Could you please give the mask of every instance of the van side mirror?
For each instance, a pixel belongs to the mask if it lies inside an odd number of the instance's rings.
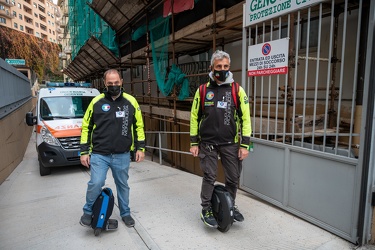
[[[29,126],[33,126],[37,124],[37,117],[32,115],[34,114],[31,112],[27,112],[26,115],[26,124]]]

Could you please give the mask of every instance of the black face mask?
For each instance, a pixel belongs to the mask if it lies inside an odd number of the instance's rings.
[[[107,86],[107,90],[108,94],[114,97],[120,94],[121,86]]]
[[[213,75],[217,80],[221,82],[225,82],[225,81],[229,74],[229,71],[227,70],[222,70],[220,71],[214,70]]]

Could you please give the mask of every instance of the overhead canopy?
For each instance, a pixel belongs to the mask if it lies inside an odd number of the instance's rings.
[[[152,49],[144,34],[137,40],[132,40],[132,36],[136,30],[150,23],[158,17],[163,17],[167,1],[155,0],[111,0],[105,1],[93,0],[88,3],[97,15],[99,15],[116,33],[120,54],[118,59],[96,39],[92,38],[82,47],[77,55],[67,68],[63,72],[76,80],[81,80],[101,75],[107,67],[116,67],[127,68],[136,65],[145,65],[148,59],[152,60],[151,54]],[[194,3],[194,8],[174,15],[170,24],[175,33],[170,33],[169,38],[169,45],[167,51],[170,58],[185,55],[191,55],[198,54],[228,43],[241,40],[242,38],[243,5],[245,1],[238,0],[226,1],[199,0]],[[214,14],[212,10],[217,10]]]
[[[68,76],[76,81],[86,80],[92,77],[98,78],[96,77],[107,69],[119,67],[120,61],[113,53],[96,38],[92,36],[79,51],[72,62],[62,71]]]
[[[151,9],[156,5],[163,2],[159,0],[110,0],[106,1],[96,0],[92,0],[90,7],[95,10],[96,13],[112,27],[112,29],[118,32],[128,23],[134,22],[134,19],[142,17],[144,12]]]
[[[181,12],[175,15],[171,25],[174,29],[174,34],[170,34],[169,40],[173,46],[169,46],[168,51],[170,55],[175,54],[175,56],[190,54],[197,54],[208,50],[217,44],[221,45],[242,39],[242,23],[243,5],[245,1],[240,0],[224,1],[201,0],[196,1],[193,9]],[[151,23],[153,19],[162,16],[169,1],[153,0],[112,0],[106,1],[92,0],[90,7],[107,23],[116,31],[119,42],[122,66],[127,67],[137,64],[146,64],[147,57],[152,58],[145,53],[147,50],[151,52],[151,48],[147,46],[147,40],[145,36],[136,41],[131,41],[131,36],[136,28],[147,23]],[[213,13],[214,7],[216,11],[215,16]]]

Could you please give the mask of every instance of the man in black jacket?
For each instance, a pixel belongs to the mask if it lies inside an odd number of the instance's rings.
[[[101,192],[102,188],[105,184],[106,175],[110,167],[116,185],[120,215],[127,226],[130,227],[134,226],[135,222],[130,213],[129,202],[129,196],[128,175],[130,160],[130,151],[134,149],[136,162],[140,162],[144,159],[145,141],[144,127],[141,110],[135,98],[128,94],[122,91],[122,80],[118,71],[113,69],[104,72],[104,81],[107,91],[94,98],[87,109],[82,122],[81,144],[81,150],[80,155],[81,164],[91,169],[91,177],[88,186],[86,196],[86,203],[83,208],[83,214],[80,221],[81,225],[87,226],[91,225],[92,208],[95,201]]]
[[[251,131],[251,125],[249,103],[248,98],[243,88],[239,87],[238,91],[233,91],[234,80],[233,75],[229,70],[230,66],[230,58],[229,54],[223,51],[215,51],[212,56],[211,61],[211,71],[209,74],[209,81],[204,88],[199,88],[196,92],[191,109],[190,130],[190,134],[191,144],[190,151],[194,157],[200,157],[200,165],[203,172],[203,177],[201,191],[201,204],[202,208],[201,219],[208,227],[217,227],[218,225],[213,215],[211,205],[211,199],[217,174],[218,157],[220,156],[224,170],[225,178],[225,185],[235,202],[238,183],[242,168],[242,160],[248,157]],[[234,214],[234,221],[243,221],[244,218],[235,205]],[[242,138],[238,138],[239,131],[241,131]],[[199,92],[205,89],[205,94]]]

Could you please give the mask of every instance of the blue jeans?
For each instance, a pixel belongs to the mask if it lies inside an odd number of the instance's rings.
[[[116,185],[120,215],[121,217],[125,216],[130,215],[129,200],[129,189],[128,182],[129,175],[128,175],[130,160],[130,154],[128,151],[127,153],[106,155],[102,155],[93,153],[91,156],[90,161],[91,167],[90,165],[91,178],[88,184],[86,195],[86,203],[83,208],[83,213],[91,215],[92,213],[92,208],[95,201],[100,194],[103,186],[104,186],[107,174],[109,168],[111,168],[113,177]]]

